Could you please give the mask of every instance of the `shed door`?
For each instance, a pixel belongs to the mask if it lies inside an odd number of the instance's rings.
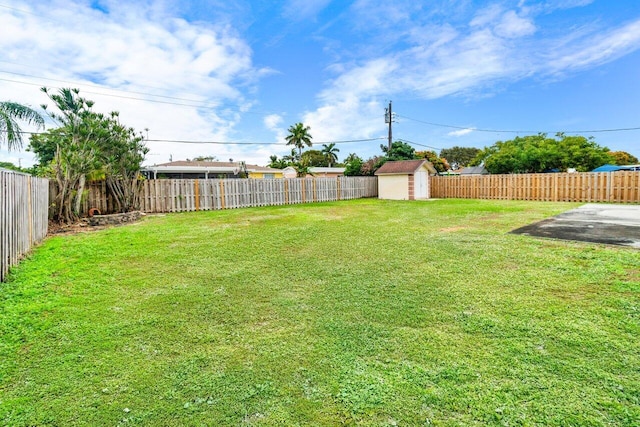
[[[417,171],[414,176],[414,189],[415,199],[425,199],[429,198],[428,183],[428,173],[425,171]]]

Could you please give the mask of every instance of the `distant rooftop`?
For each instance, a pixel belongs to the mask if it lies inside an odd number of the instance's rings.
[[[209,170],[216,171],[227,170],[231,171],[239,169],[241,166],[241,162],[229,162],[207,161],[195,161],[179,160],[170,162],[152,165],[143,167],[143,170],[147,170],[151,171],[156,170],[174,171],[181,170],[188,171],[203,170]],[[257,165],[245,164],[247,171],[254,172],[277,172],[281,170]]]

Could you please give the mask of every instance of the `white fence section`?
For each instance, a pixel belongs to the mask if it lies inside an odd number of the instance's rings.
[[[47,179],[39,178],[11,171],[0,170],[0,282],[5,280],[6,275],[10,267],[17,264],[23,255],[29,252],[33,245],[41,241],[47,234],[48,224],[49,183]]]
[[[176,212],[241,208],[245,207],[279,205],[344,200],[372,197],[378,197],[377,177],[340,177],[330,178],[255,179],[208,179],[204,180],[186,179],[177,180],[161,179],[144,181],[140,195],[140,209],[147,213]],[[95,200],[88,202],[98,206],[103,204],[101,200]]]

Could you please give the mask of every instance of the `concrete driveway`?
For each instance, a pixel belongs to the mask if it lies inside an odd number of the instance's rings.
[[[512,233],[551,238],[627,246],[640,248],[640,205],[588,204],[551,218],[513,230]]]

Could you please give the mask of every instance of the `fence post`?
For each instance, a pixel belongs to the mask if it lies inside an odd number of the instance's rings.
[[[29,242],[33,242],[33,228],[32,221],[33,217],[32,194],[31,189],[32,191],[32,185],[31,176],[27,176],[27,184],[28,206],[28,234]]]
[[[314,177],[312,184],[312,193],[313,201],[316,202],[317,200],[317,191],[316,180]]]
[[[220,193],[221,209],[225,209],[225,197],[224,182],[225,181],[221,180],[219,182],[220,189]]]
[[[198,211],[200,210],[199,190],[199,181],[200,180],[196,179],[194,181],[194,198],[195,196],[194,204],[195,210]]]

